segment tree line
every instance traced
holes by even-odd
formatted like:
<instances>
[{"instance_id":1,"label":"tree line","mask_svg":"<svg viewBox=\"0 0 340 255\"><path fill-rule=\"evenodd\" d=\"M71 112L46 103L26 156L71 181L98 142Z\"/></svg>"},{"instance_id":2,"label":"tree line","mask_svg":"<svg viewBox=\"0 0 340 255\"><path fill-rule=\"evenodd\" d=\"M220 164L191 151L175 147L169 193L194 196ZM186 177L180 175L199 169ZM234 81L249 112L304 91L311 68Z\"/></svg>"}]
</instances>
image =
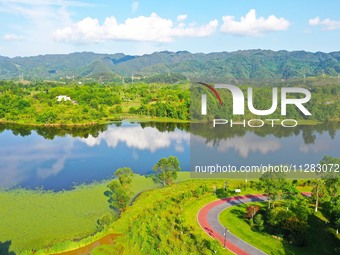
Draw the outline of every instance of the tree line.
<instances>
[{"instance_id":1,"label":"tree line","mask_svg":"<svg viewBox=\"0 0 340 255\"><path fill-rule=\"evenodd\" d=\"M219 91L223 100L223 108L218 103L216 97L209 92L198 86L187 83L176 84L145 83L140 81L135 84L120 84L110 83L102 84L91 82L84 84L65 84L61 82L39 82L27 84L22 84L11 81L0 81L0 121L7 122L15 122L25 124L68 124L101 123L132 116L169 118L183 120L197 119L202 120L216 118L240 118L232 115L232 101L231 94L226 91ZM312 92L312 98L305 106L313 115L306 118L295 106L288 105L287 112L287 117L302 120L315 120L320 121L339 120L340 104L339 98L340 90L338 85L327 84L329 85L306 87ZM272 102L271 97L272 87L262 87L254 89L254 108L259 109L270 109ZM208 97L208 114L203 117L200 112L201 95L204 91ZM281 118L279 104L277 111L266 118L276 119ZM255 116L248 111L246 106L245 119L261 118L261 116ZM64 95L71 99L58 101L57 96ZM241 84L241 88L245 93L247 86Z\"/></svg>"},{"instance_id":2,"label":"tree line","mask_svg":"<svg viewBox=\"0 0 340 255\"><path fill-rule=\"evenodd\" d=\"M7 122L15 122L25 124L67 124L100 123L120 119L124 117L137 116L164 117L185 120L189 119L189 110L190 98L189 91L186 84L169 85L155 83L149 84L141 83L137 84L123 85L90 83L84 84L65 84L53 82L41 82L29 84L20 84L10 81L0 81L0 121ZM67 96L58 101L57 96Z\"/></svg>"}]
</instances>

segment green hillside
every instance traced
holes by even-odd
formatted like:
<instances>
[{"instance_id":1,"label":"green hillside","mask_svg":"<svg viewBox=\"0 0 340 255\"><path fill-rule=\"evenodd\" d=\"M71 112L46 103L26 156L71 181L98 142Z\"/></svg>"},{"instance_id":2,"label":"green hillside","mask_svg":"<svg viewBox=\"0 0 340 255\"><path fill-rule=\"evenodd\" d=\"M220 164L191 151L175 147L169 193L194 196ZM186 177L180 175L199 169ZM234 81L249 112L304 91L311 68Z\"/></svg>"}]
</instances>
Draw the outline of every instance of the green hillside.
<instances>
[{"instance_id":1,"label":"green hillside","mask_svg":"<svg viewBox=\"0 0 340 255\"><path fill-rule=\"evenodd\" d=\"M156 75L166 74L170 76L174 74L180 74L193 81L227 81L234 82L252 80L273 80L299 78L324 75L337 76L340 72L340 52L323 53L319 52L314 53L302 51L295 51L291 52L285 51L257 50L241 50L243 51L211 53L207 54L199 53L194 54L186 51L173 52L165 51L139 56L125 55L121 53L115 54L99 54L88 52L66 54L8 58L0 56L0 79L23 79L27 80L46 79L56 80L79 79L99 79L104 82L106 81L119 80L123 78L129 79L133 76L139 78L149 78Z\"/></svg>"}]
</instances>

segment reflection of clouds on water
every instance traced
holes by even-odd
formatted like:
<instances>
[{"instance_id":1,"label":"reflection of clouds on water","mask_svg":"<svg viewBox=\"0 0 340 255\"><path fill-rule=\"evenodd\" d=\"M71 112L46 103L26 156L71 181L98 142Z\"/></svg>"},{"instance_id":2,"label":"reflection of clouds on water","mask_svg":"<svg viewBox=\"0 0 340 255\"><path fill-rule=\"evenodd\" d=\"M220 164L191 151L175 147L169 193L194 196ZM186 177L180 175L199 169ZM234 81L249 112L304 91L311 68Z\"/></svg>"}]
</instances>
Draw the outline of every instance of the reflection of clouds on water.
<instances>
[{"instance_id":1,"label":"reflection of clouds on water","mask_svg":"<svg viewBox=\"0 0 340 255\"><path fill-rule=\"evenodd\" d=\"M42 179L45 179L50 176L54 176L56 175L64 169L65 161L69 158L71 157L71 150L73 149L74 145L74 141L73 139L68 142L69 143L63 145L62 147L58 148L56 155L57 157L55 158L56 160L54 164L51 167L47 168L38 168L37 172L37 176Z\"/></svg>"},{"instance_id":2,"label":"reflection of clouds on water","mask_svg":"<svg viewBox=\"0 0 340 255\"><path fill-rule=\"evenodd\" d=\"M132 157L134 160L138 160L139 158L139 157L138 153L134 150L132 153Z\"/></svg>"},{"instance_id":3,"label":"reflection of clouds on water","mask_svg":"<svg viewBox=\"0 0 340 255\"><path fill-rule=\"evenodd\" d=\"M300 151L306 154L309 153L314 152L312 153L326 152L331 149L331 146L330 141L326 141L321 139L317 139L313 144L306 144L304 143L300 145L299 150Z\"/></svg>"},{"instance_id":4,"label":"reflection of clouds on water","mask_svg":"<svg viewBox=\"0 0 340 255\"><path fill-rule=\"evenodd\" d=\"M184 147L182 143L176 143L175 148L176 151L179 152L184 152Z\"/></svg>"},{"instance_id":5,"label":"reflection of clouds on water","mask_svg":"<svg viewBox=\"0 0 340 255\"><path fill-rule=\"evenodd\" d=\"M214 146L212 141L207 144L210 147L217 147L218 152L225 152L230 149L234 149L237 153L244 158L248 157L249 153L253 153L258 151L264 155L269 153L274 152L280 149L281 145L278 139L266 138L248 134L244 135L246 136L220 140L219 144Z\"/></svg>"},{"instance_id":6,"label":"reflection of clouds on water","mask_svg":"<svg viewBox=\"0 0 340 255\"><path fill-rule=\"evenodd\" d=\"M73 139L66 139L50 141L40 140L30 141L29 144L24 143L20 145L4 146L0 146L0 175L1 173L0 184L1 187L8 187L19 184L29 178L32 173L26 170L28 165L48 165L54 162L51 167L41 168L32 168L36 170L36 174L39 178L44 179L52 175L56 175L63 170L65 161L71 156L71 151L74 145Z\"/></svg>"},{"instance_id":7,"label":"reflection of clouds on water","mask_svg":"<svg viewBox=\"0 0 340 255\"><path fill-rule=\"evenodd\" d=\"M0 182L0 188L3 187L10 187L21 182L27 178L24 169L20 169L15 162L10 162L6 163L1 161L0 166L0 171L1 175Z\"/></svg>"},{"instance_id":8,"label":"reflection of clouds on water","mask_svg":"<svg viewBox=\"0 0 340 255\"><path fill-rule=\"evenodd\" d=\"M139 127L123 127L117 128L111 127L104 132L100 134L96 138L90 135L88 138L81 138L80 140L86 144L91 147L99 145L104 140L109 147L114 148L121 142L125 143L129 148L135 148L141 150L148 150L155 153L158 149L167 148L171 146L172 142L175 142L175 148L177 152L183 152L184 150L183 143L189 143L190 134L183 131L178 130L177 132L161 132L154 128L148 127L143 129Z\"/></svg>"}]
</instances>

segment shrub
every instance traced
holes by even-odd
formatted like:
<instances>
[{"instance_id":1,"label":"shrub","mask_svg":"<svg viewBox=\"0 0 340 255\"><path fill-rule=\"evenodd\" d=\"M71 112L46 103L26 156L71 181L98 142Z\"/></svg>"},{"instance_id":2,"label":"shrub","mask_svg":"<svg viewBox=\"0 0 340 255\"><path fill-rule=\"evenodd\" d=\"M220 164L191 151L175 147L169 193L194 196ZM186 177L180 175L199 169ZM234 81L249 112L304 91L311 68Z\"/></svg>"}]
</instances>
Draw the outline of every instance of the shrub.
<instances>
[{"instance_id":1,"label":"shrub","mask_svg":"<svg viewBox=\"0 0 340 255\"><path fill-rule=\"evenodd\" d=\"M256 227L261 231L264 229L264 222L262 214L258 214L254 216L254 220L253 220Z\"/></svg>"}]
</instances>

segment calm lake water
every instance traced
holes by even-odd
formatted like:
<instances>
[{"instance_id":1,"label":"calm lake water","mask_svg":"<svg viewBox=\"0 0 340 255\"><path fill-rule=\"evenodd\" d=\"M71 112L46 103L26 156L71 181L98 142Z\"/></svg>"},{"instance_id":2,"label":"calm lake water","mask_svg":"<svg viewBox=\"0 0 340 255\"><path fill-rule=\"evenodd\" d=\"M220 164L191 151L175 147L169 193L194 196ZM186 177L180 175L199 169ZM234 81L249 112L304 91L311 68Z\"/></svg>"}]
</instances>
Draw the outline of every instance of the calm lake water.
<instances>
[{"instance_id":1,"label":"calm lake water","mask_svg":"<svg viewBox=\"0 0 340 255\"><path fill-rule=\"evenodd\" d=\"M191 129L192 134L190 139L191 147L191 170L195 172L195 167L208 166L226 166L231 165L238 169L243 166L266 166L293 165L318 164L326 155L334 157L340 157L340 123L326 123L321 125L302 125L292 128L287 128L279 126L272 127L268 125L261 128L253 128L235 127L231 128L226 125L221 125L214 128L210 125L192 124ZM224 177L232 177L237 178L241 174L225 174ZM299 176L303 178L312 178L309 173ZM203 174L194 177L209 177Z\"/></svg>"},{"instance_id":2,"label":"calm lake water","mask_svg":"<svg viewBox=\"0 0 340 255\"><path fill-rule=\"evenodd\" d=\"M106 126L69 129L26 128L15 126L0 126L0 188L16 187L54 189L52 190L70 189L76 184L87 183L104 179L111 178L116 168L129 166L137 173L142 174L152 173L152 167L161 158L173 155L179 158L182 170L190 170L190 131L192 135L192 146L203 145L205 157L215 153L224 153L227 161L235 165L248 164L258 164L269 162L273 164L288 163L317 163L326 155L340 158L340 123L331 123L315 126L301 126L291 129L268 128L258 129L218 129L217 134L210 133L217 131L206 127L192 125L189 132L190 126L186 124L160 123L134 123L125 122Z\"/></svg>"},{"instance_id":3,"label":"calm lake water","mask_svg":"<svg viewBox=\"0 0 340 255\"><path fill-rule=\"evenodd\" d=\"M151 173L154 165L159 159L173 155L179 158L182 169L189 169L189 134L185 129L185 125L164 124L154 125L123 122L116 125L111 125L100 130L69 130L69 135L62 130L47 130L41 129L32 131L19 129L5 129L0 135L0 187L9 187L18 186L28 188L34 188L41 187L54 190L69 189L76 184L87 183L104 179L111 178L117 168L127 166L132 168L136 173L143 174Z\"/></svg>"}]
</instances>

